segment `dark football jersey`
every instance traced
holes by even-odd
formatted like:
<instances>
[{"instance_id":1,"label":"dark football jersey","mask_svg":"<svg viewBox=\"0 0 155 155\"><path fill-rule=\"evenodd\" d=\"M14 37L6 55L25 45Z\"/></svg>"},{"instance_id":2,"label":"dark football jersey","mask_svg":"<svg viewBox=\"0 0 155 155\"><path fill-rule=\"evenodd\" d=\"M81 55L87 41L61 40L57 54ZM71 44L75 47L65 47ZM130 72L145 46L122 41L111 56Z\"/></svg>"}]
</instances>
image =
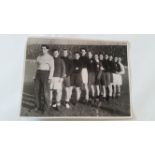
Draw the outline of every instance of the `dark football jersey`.
<instances>
[{"instance_id":1,"label":"dark football jersey","mask_svg":"<svg viewBox=\"0 0 155 155\"><path fill-rule=\"evenodd\" d=\"M101 63L104 69L104 72L110 72L110 69L109 60L103 60Z\"/></svg>"},{"instance_id":2,"label":"dark football jersey","mask_svg":"<svg viewBox=\"0 0 155 155\"><path fill-rule=\"evenodd\" d=\"M114 63L113 61L109 61L109 72L114 73L115 72Z\"/></svg>"},{"instance_id":3,"label":"dark football jersey","mask_svg":"<svg viewBox=\"0 0 155 155\"><path fill-rule=\"evenodd\" d=\"M100 68L100 62L95 60L94 61L95 67L95 71L98 72L99 72Z\"/></svg>"},{"instance_id":4,"label":"dark football jersey","mask_svg":"<svg viewBox=\"0 0 155 155\"><path fill-rule=\"evenodd\" d=\"M62 57L62 58L64 61L66 69L66 74L67 76L70 75L72 69L73 63L72 65L72 60L67 57Z\"/></svg>"},{"instance_id":5,"label":"dark football jersey","mask_svg":"<svg viewBox=\"0 0 155 155\"><path fill-rule=\"evenodd\" d=\"M88 65L89 61L87 56L81 56L80 59L81 63L81 67L84 68L88 68Z\"/></svg>"},{"instance_id":6,"label":"dark football jersey","mask_svg":"<svg viewBox=\"0 0 155 155\"><path fill-rule=\"evenodd\" d=\"M81 72L82 64L81 65L81 60L80 59L78 60L74 59L73 62L72 73L77 73Z\"/></svg>"},{"instance_id":7,"label":"dark football jersey","mask_svg":"<svg viewBox=\"0 0 155 155\"><path fill-rule=\"evenodd\" d=\"M120 66L118 63L119 62L114 62L114 73L119 72L121 71Z\"/></svg>"},{"instance_id":8,"label":"dark football jersey","mask_svg":"<svg viewBox=\"0 0 155 155\"><path fill-rule=\"evenodd\" d=\"M88 59L88 65L87 63L88 72L95 72L96 68L95 60L93 59Z\"/></svg>"}]
</instances>

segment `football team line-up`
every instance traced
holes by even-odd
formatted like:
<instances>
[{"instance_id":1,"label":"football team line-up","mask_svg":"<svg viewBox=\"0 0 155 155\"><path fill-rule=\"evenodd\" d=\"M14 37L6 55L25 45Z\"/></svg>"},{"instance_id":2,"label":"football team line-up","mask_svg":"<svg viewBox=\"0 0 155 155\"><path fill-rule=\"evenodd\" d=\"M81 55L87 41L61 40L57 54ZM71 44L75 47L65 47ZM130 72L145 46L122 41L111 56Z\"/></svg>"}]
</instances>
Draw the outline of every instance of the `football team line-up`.
<instances>
[{"instance_id":1,"label":"football team line-up","mask_svg":"<svg viewBox=\"0 0 155 155\"><path fill-rule=\"evenodd\" d=\"M122 63L122 58L116 55L114 56L106 54L105 55L101 53L99 55L87 50L83 48L78 52L74 53L73 59L69 59L69 53L67 49L63 49L63 55L64 56L60 57L60 52L57 48L53 50L53 55L49 54L49 50L50 50L48 45L41 45L42 53L36 58L37 69L34 75L34 81L35 103L35 111L48 111L52 108L59 111L59 108L63 103L67 109L71 109L71 104L75 105L79 103L94 105L94 103L98 107L106 100L108 101L117 98L121 96L122 76L125 72L124 66ZM71 98L73 93L73 89L75 89L76 97L74 101ZM41 100L41 94L42 90L44 97L44 104ZM62 103L63 90L65 93L64 99ZM84 99L80 97L83 95ZM54 96L54 92L56 95Z\"/></svg>"}]
</instances>

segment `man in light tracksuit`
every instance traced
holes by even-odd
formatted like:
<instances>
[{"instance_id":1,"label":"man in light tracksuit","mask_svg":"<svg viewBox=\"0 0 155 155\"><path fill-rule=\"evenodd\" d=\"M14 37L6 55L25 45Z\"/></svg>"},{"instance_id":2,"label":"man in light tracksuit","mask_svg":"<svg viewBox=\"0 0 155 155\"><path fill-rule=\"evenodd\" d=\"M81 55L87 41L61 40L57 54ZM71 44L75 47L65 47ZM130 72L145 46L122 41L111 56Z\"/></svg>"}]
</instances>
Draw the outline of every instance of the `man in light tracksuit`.
<instances>
[{"instance_id":1,"label":"man in light tracksuit","mask_svg":"<svg viewBox=\"0 0 155 155\"><path fill-rule=\"evenodd\" d=\"M37 67L37 69L34 78L34 89L36 102L35 111L42 110L40 111L44 111L45 110L45 106L46 104L48 108L50 107L49 94L49 84L51 81L53 77L54 67L54 60L52 56L48 53L49 51L49 47L47 45L43 45L41 46L42 52L42 54L38 56L36 61ZM41 102L41 90L43 90L44 97L45 101L43 105Z\"/></svg>"}]
</instances>

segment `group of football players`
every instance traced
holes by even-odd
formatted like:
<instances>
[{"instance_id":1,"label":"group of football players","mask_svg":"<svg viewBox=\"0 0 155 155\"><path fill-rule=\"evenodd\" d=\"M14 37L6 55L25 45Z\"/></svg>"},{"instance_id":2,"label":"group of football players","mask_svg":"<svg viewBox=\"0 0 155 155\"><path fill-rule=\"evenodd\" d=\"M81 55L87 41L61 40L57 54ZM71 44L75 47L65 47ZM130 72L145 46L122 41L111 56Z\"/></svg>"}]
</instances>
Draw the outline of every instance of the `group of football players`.
<instances>
[{"instance_id":1,"label":"group of football players","mask_svg":"<svg viewBox=\"0 0 155 155\"><path fill-rule=\"evenodd\" d=\"M125 72L124 66L122 63L122 58L115 55L116 56L101 53L97 54L92 51L88 51L84 48L81 48L79 52L71 53L74 55L70 59L70 54L68 50L64 49L61 55L58 49L53 50L52 54L48 54L50 50L48 45L41 45L42 52L43 53L39 55L36 60L37 68L34 77L34 89L36 102L35 109L37 111L39 110L44 111L46 106L49 111L50 108L59 109L63 102L67 109L71 109L71 104L75 105L79 103L94 105L98 105L104 103L105 100L109 101L109 100L117 98L121 96L122 76ZM43 91L45 101L43 104L41 101L41 92ZM76 96L73 101L73 94ZM73 93L73 89L75 89L75 93Z\"/></svg>"}]
</instances>

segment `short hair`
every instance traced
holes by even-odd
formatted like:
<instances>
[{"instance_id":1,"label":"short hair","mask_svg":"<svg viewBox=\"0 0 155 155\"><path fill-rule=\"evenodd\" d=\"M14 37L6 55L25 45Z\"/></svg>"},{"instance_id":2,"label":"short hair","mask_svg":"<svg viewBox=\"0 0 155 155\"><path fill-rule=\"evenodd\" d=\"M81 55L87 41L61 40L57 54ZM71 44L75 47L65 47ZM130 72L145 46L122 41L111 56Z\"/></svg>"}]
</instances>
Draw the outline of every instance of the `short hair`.
<instances>
[{"instance_id":1,"label":"short hair","mask_svg":"<svg viewBox=\"0 0 155 155\"><path fill-rule=\"evenodd\" d=\"M41 48L46 47L46 49L49 49L49 46L45 44L43 44L42 43Z\"/></svg>"},{"instance_id":2,"label":"short hair","mask_svg":"<svg viewBox=\"0 0 155 155\"><path fill-rule=\"evenodd\" d=\"M88 53L92 53L93 55L93 52L89 50Z\"/></svg>"},{"instance_id":3,"label":"short hair","mask_svg":"<svg viewBox=\"0 0 155 155\"><path fill-rule=\"evenodd\" d=\"M59 50L58 49L54 49L52 50L53 52L58 51L59 53Z\"/></svg>"},{"instance_id":4,"label":"short hair","mask_svg":"<svg viewBox=\"0 0 155 155\"><path fill-rule=\"evenodd\" d=\"M117 57L122 60L122 57L121 56Z\"/></svg>"},{"instance_id":5,"label":"short hair","mask_svg":"<svg viewBox=\"0 0 155 155\"><path fill-rule=\"evenodd\" d=\"M85 48L81 48L80 51L85 50L87 53L87 51Z\"/></svg>"},{"instance_id":6,"label":"short hair","mask_svg":"<svg viewBox=\"0 0 155 155\"><path fill-rule=\"evenodd\" d=\"M74 55L79 54L80 56L80 53L79 52L75 52Z\"/></svg>"}]
</instances>

